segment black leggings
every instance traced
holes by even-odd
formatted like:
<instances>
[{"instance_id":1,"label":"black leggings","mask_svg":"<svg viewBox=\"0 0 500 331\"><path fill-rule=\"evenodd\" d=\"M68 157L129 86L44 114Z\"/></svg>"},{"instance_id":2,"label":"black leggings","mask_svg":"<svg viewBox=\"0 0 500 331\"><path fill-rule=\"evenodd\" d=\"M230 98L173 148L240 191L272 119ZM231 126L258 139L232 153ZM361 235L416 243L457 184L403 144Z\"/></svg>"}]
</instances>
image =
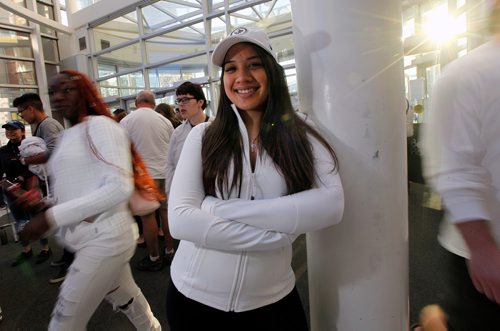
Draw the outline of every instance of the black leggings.
<instances>
[{"instance_id":1,"label":"black leggings","mask_svg":"<svg viewBox=\"0 0 500 331\"><path fill-rule=\"evenodd\" d=\"M307 321L301 301L296 288L282 299L275 303L259 308L243 312L227 312L210 307L188 298L178 291L171 280L169 286L167 293L167 302L166 306L167 318L171 331L195 331L200 330L237 331L308 331Z\"/></svg>"}]
</instances>

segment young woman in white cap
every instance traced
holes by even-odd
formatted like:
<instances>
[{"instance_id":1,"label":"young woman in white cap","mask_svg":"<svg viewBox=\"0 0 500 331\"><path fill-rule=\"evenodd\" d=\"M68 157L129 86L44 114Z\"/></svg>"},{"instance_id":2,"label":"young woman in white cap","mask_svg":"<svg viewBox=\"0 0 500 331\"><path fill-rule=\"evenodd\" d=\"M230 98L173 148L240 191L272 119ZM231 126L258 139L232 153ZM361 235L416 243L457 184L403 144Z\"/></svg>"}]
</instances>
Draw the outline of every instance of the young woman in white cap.
<instances>
[{"instance_id":1,"label":"young woman in white cap","mask_svg":"<svg viewBox=\"0 0 500 331\"><path fill-rule=\"evenodd\" d=\"M294 273L291 267L292 243L300 234L328 227L339 222L343 212L344 199L335 153L323 137L293 111L282 66L278 64L266 34L260 30L238 28L217 46L211 61L222 68L220 99L216 119L211 123L202 123L193 128L186 141L177 166L170 192L169 217L172 235L181 241L171 268L171 282L167 296L167 316L171 330L307 330L307 321L295 285Z\"/></svg>"}]
</instances>

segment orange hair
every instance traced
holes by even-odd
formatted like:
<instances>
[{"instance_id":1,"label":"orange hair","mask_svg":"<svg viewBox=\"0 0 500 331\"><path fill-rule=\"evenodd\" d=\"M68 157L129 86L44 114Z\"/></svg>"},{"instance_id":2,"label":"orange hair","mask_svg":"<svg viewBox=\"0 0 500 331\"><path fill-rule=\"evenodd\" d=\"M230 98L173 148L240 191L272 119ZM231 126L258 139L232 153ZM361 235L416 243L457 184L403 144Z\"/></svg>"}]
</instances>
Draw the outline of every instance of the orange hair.
<instances>
[{"instance_id":1,"label":"orange hair","mask_svg":"<svg viewBox=\"0 0 500 331\"><path fill-rule=\"evenodd\" d=\"M68 76L76 85L81 96L86 102L88 115L96 115L105 116L114 119L96 88L94 83L90 80L88 76L75 70L64 70L59 72ZM142 158L131 143L131 150L135 189L142 193L146 194L152 199L162 201L166 199L165 194L159 190L154 181L149 174L144 162ZM92 148L97 157L103 162L108 163L104 158L100 158L98 152Z\"/></svg>"}]
</instances>

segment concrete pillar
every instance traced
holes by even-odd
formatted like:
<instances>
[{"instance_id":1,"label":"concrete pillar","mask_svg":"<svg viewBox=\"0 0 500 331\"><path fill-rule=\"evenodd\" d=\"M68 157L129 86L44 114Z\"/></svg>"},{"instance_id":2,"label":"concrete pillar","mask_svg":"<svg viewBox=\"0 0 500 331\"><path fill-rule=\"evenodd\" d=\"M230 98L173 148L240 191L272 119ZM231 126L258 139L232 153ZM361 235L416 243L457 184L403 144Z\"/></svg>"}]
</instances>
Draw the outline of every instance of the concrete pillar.
<instances>
[{"instance_id":1,"label":"concrete pillar","mask_svg":"<svg viewBox=\"0 0 500 331\"><path fill-rule=\"evenodd\" d=\"M332 142L340 161L340 171L346 195L346 207L343 222L329 229L309 234L307 238L309 286L312 331L408 330L408 218L404 80L403 73L403 49L401 39L401 0L313 0L307 1L291 0L298 86L301 110L309 113Z\"/></svg>"}]
</instances>

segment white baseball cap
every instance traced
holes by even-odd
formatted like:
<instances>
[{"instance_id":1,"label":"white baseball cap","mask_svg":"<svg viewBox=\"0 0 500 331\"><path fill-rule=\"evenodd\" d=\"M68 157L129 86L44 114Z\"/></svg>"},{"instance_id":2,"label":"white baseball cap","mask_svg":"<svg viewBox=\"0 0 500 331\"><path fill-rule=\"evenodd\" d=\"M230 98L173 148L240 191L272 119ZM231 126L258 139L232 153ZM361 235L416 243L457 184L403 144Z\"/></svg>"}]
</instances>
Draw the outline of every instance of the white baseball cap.
<instances>
[{"instance_id":1,"label":"white baseball cap","mask_svg":"<svg viewBox=\"0 0 500 331\"><path fill-rule=\"evenodd\" d=\"M260 29L253 28L239 27L234 30L231 34L219 43L215 49L212 55L212 63L222 68L224 61L224 59L228 50L234 45L238 43L245 42L252 43L259 46L273 56L277 61L276 55L273 50L266 32Z\"/></svg>"}]
</instances>

